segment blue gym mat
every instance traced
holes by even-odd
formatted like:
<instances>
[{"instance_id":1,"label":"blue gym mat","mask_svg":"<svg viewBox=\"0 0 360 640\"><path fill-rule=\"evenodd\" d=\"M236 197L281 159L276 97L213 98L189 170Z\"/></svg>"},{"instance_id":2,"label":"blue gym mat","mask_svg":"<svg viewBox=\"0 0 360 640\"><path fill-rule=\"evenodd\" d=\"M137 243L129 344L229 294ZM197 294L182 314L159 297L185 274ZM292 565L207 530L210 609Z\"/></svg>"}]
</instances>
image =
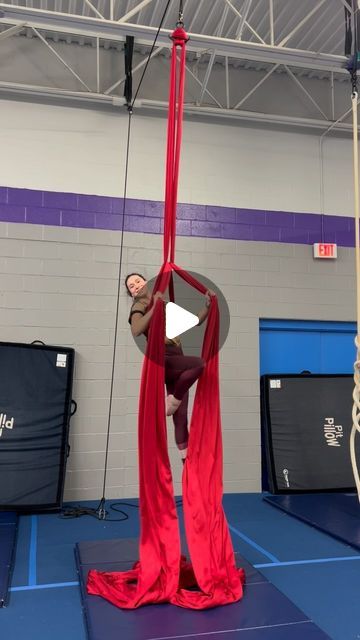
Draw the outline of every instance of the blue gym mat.
<instances>
[{"instance_id":1,"label":"blue gym mat","mask_svg":"<svg viewBox=\"0 0 360 640\"><path fill-rule=\"evenodd\" d=\"M218 640L221 633L226 634L227 640L321 640L330 640L328 636L321 630L299 609L284 595L242 557L236 554L237 565L245 569L247 580L243 598L240 602L204 611L185 609L168 604L148 605L135 610L122 610L100 597L86 594L87 573L91 568L103 571L124 571L131 568L138 557L138 539L119 539L77 543L75 553L80 583L81 595L87 630L89 640L117 640L121 638L131 638L131 640L167 640L206 635L209 640Z\"/></svg>"},{"instance_id":2,"label":"blue gym mat","mask_svg":"<svg viewBox=\"0 0 360 640\"><path fill-rule=\"evenodd\" d=\"M18 518L17 514L13 512L0 512L0 607L6 606L9 586L14 557L17 530Z\"/></svg>"},{"instance_id":3,"label":"blue gym mat","mask_svg":"<svg viewBox=\"0 0 360 640\"><path fill-rule=\"evenodd\" d=\"M264 497L265 501L270 504L336 538L360 550L360 506L357 494L333 493L316 493L312 494L274 495Z\"/></svg>"}]
</instances>

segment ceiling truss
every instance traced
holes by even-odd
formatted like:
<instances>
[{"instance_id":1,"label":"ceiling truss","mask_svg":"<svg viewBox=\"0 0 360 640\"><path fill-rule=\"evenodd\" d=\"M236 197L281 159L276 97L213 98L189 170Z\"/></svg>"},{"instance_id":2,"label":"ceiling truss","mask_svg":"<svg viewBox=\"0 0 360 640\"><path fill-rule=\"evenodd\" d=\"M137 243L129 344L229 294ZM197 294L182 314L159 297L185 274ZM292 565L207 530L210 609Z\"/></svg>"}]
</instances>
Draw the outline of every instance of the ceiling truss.
<instances>
[{"instance_id":1,"label":"ceiling truss","mask_svg":"<svg viewBox=\"0 0 360 640\"><path fill-rule=\"evenodd\" d=\"M268 3L266 38L249 22L253 0L243 0L239 11L234 0L213 0L202 31L212 19L213 12L221 7L221 16L214 34L192 32L201 12L206 10L203 0L199 0L188 26L190 38L187 48L189 55L186 66L187 72L198 88L198 94L193 102L185 104L185 112L252 121L327 129L350 129L350 125L342 122L347 114L335 115L335 81L347 79L349 75L345 68L346 58L342 55L292 47L297 35L314 20L321 21L321 13L327 0L312 2L295 26L275 37L275 9L273 0L262 0ZM104 88L101 80L100 47L107 43L121 48L127 35L134 35L136 47L143 47L144 59L133 67L134 82L143 68L157 31L156 27L140 23L139 16L146 10L152 9L152 20L159 14L159 0L140 0L122 3L123 13L119 17L115 10L118 6L114 0L109 0L107 16L104 12L105 2L100 0L82 0L88 15L33 8L20 3L0 3L0 94L18 95L87 102L95 106L103 104L122 106L124 101L119 92L126 76L115 78L111 85ZM23 82L10 82L1 79L1 49L5 40L19 41L19 35L31 35L44 44L44 55L55 56L80 85L77 91L70 91L61 86L54 88ZM250 111L246 111L245 104L271 76L281 70L316 110L317 118L304 118ZM56 49L52 40L60 35L69 41L90 40L97 53L93 84L90 86ZM246 63L262 66L261 78L235 103L231 102L231 76L229 68ZM300 79L300 75L321 74L329 86L329 103L326 112ZM225 93L220 99L209 87L214 67L223 66ZM171 47L170 29L161 29L152 57L166 54ZM168 103L143 96L139 101L138 108L166 109ZM229 37L229 15L236 28L233 37ZM199 61L206 64L204 74L198 75ZM340 7L347 6L351 9L347 0L337 0ZM344 90L351 91L344 82Z\"/></svg>"}]
</instances>

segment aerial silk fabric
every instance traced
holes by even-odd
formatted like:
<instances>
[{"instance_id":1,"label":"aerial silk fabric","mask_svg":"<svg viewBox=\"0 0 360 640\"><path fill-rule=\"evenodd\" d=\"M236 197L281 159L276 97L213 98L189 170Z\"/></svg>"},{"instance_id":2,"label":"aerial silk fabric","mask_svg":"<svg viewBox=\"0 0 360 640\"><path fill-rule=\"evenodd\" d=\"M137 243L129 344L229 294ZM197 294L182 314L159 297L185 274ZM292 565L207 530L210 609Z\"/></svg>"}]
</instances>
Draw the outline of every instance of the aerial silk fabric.
<instances>
[{"instance_id":1,"label":"aerial silk fabric","mask_svg":"<svg viewBox=\"0 0 360 640\"><path fill-rule=\"evenodd\" d=\"M157 300L149 327L147 349L143 364L139 402L138 433L140 501L140 532L139 559L131 570L123 572L99 572L93 569L88 573L87 593L102 596L118 607L132 609L146 604L168 602L185 608L204 609L239 601L243 595L244 571L237 568L228 527L222 506L222 452L218 362L219 334L219 311L216 297L212 295L201 356L207 362L197 385L190 425L189 445L182 478L184 516L187 541L191 562L181 554L180 536L167 443L164 391L165 380L163 364L165 353L165 316L164 301ZM172 34L173 44L169 105L165 208L164 221L164 261L155 283L154 292L169 289L170 299L174 299L172 275L174 271L190 286L205 294L206 288L174 262L175 246L177 186L179 169L183 102L186 34L180 27ZM176 54L180 48L180 61Z\"/></svg>"}]
</instances>

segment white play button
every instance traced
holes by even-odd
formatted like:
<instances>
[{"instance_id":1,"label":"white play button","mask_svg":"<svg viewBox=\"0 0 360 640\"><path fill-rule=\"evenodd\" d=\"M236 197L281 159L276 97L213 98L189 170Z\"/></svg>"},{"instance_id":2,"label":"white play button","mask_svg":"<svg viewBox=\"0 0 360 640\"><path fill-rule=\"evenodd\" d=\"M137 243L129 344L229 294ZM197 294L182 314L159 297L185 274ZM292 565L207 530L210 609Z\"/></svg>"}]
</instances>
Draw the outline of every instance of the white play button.
<instances>
[{"instance_id":1,"label":"white play button","mask_svg":"<svg viewBox=\"0 0 360 640\"><path fill-rule=\"evenodd\" d=\"M172 339L182 334L200 323L198 316L188 311L176 304L169 301L166 305L166 336L168 339Z\"/></svg>"}]
</instances>

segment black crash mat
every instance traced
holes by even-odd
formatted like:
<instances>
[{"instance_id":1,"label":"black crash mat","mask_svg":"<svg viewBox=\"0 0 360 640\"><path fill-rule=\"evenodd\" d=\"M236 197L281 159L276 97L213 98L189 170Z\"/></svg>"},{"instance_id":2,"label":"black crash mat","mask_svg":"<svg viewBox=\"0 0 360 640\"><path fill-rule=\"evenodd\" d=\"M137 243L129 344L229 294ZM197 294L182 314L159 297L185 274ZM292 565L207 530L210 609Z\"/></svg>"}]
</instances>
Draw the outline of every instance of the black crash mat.
<instances>
[{"instance_id":1,"label":"black crash mat","mask_svg":"<svg viewBox=\"0 0 360 640\"><path fill-rule=\"evenodd\" d=\"M10 512L0 512L0 607L6 606L12 568L13 564L16 540L18 517L16 513Z\"/></svg>"},{"instance_id":2,"label":"black crash mat","mask_svg":"<svg viewBox=\"0 0 360 640\"><path fill-rule=\"evenodd\" d=\"M351 467L349 440L352 423L352 412L353 374L327 375L314 374L310 375L278 374L261 376L261 415L263 458L263 487L268 486L272 494L299 494L311 491L315 493L330 491L341 492L352 492L355 488L354 479ZM360 457L360 441L356 440L356 452Z\"/></svg>"},{"instance_id":3,"label":"black crash mat","mask_svg":"<svg viewBox=\"0 0 360 640\"><path fill-rule=\"evenodd\" d=\"M167 604L148 605L135 610L121 610L100 597L87 594L86 589L87 574L90 569L105 571L124 571L132 567L138 556L138 539L119 539L115 540L77 543L75 553L80 583L82 601L89 640L119 640L119 638L130 638L134 640L170 640L174 638L204 636L210 640L218 640L219 634L225 633L227 640L301 640L329 640L329 637L310 620L259 572L240 556L236 554L237 565L245 569L247 580L243 598L240 602L203 611L195 611Z\"/></svg>"},{"instance_id":4,"label":"black crash mat","mask_svg":"<svg viewBox=\"0 0 360 640\"><path fill-rule=\"evenodd\" d=\"M0 342L0 387L2 400L0 418L0 509L8 511L24 512L57 511L62 507L66 463L69 454L68 443L69 429L72 410L72 388L74 361L74 349L47 345Z\"/></svg>"},{"instance_id":5,"label":"black crash mat","mask_svg":"<svg viewBox=\"0 0 360 640\"><path fill-rule=\"evenodd\" d=\"M317 493L315 494L281 495L273 495L264 497L264 500L270 504L334 537L360 550L360 505L356 494L332 493Z\"/></svg>"}]
</instances>

